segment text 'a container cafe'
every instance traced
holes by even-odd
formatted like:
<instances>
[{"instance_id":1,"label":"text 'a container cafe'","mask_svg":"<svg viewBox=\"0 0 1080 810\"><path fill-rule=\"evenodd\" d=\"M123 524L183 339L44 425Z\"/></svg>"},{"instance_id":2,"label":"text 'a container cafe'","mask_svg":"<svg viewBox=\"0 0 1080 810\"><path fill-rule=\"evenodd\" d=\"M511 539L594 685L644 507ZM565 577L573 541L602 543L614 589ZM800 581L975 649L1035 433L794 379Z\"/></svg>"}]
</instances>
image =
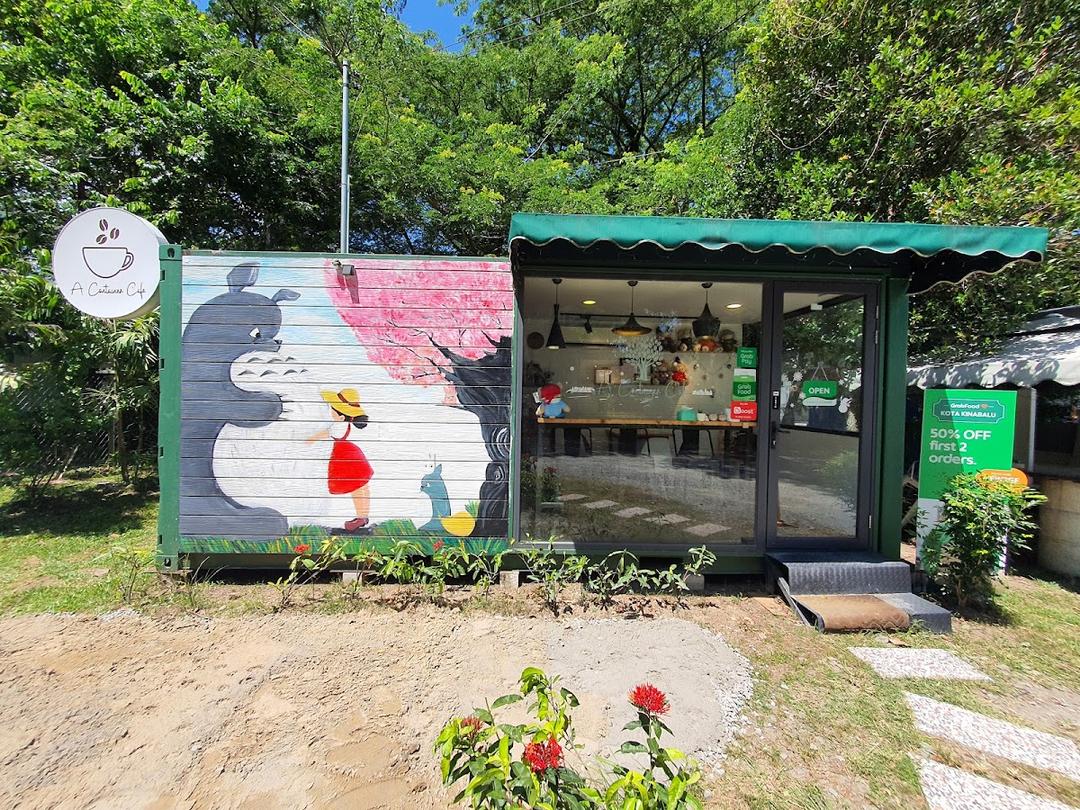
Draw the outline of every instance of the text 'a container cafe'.
<instances>
[{"instance_id":1,"label":"text 'a container cafe'","mask_svg":"<svg viewBox=\"0 0 1080 810\"><path fill-rule=\"evenodd\" d=\"M702 544L717 552L719 571L760 571L765 554L783 550L860 551L899 557L908 295L1021 260L1039 261L1045 251L1045 230L865 223L516 214L511 222L509 259L187 251L162 245L162 515L159 561L165 569L213 556L222 564L269 565L301 538L342 537L359 545L410 537L423 545L450 539L475 549L551 540L560 549L597 554L625 548L642 557L677 557Z\"/></svg>"}]
</instances>

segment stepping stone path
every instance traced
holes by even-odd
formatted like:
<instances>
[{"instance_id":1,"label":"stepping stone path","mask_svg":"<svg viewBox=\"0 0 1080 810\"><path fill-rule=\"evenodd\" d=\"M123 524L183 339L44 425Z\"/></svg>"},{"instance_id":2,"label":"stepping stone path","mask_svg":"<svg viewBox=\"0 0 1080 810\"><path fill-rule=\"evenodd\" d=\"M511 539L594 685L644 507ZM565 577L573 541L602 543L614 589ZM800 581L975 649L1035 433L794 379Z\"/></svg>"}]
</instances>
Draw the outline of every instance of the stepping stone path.
<instances>
[{"instance_id":1,"label":"stepping stone path","mask_svg":"<svg viewBox=\"0 0 1080 810\"><path fill-rule=\"evenodd\" d=\"M712 523L704 523L686 528L687 532L703 538L728 529L728 527ZM675 525L687 522L692 519L672 513L646 518L644 520L661 525ZM642 507L627 507L614 512L615 516L622 518L635 518L651 514L652 510ZM582 504L584 508L595 510L619 506L618 502L602 499ZM558 500L562 502L571 502L585 500L588 496L577 493L567 493L559 496Z\"/></svg>"},{"instance_id":2,"label":"stepping stone path","mask_svg":"<svg viewBox=\"0 0 1080 810\"><path fill-rule=\"evenodd\" d=\"M712 523L704 523L699 525L688 527L685 531L700 537L705 537L728 529L728 527Z\"/></svg>"},{"instance_id":3,"label":"stepping stone path","mask_svg":"<svg viewBox=\"0 0 1080 810\"><path fill-rule=\"evenodd\" d=\"M1080 781L1080 749L1069 739L1019 726L920 695L904 692L905 698L914 716L916 727L924 733L982 753L1032 767L1044 769ZM1069 810L1066 805L924 758L912 755L927 804L933 810ZM851 647L849 651L869 664L882 677L990 681L985 674L950 652L940 649Z\"/></svg>"},{"instance_id":4,"label":"stepping stone path","mask_svg":"<svg viewBox=\"0 0 1080 810\"><path fill-rule=\"evenodd\" d=\"M648 518L644 518L649 522L661 525L673 525L686 522L691 519L674 513Z\"/></svg>"},{"instance_id":5,"label":"stepping stone path","mask_svg":"<svg viewBox=\"0 0 1080 810\"><path fill-rule=\"evenodd\" d=\"M880 676L890 678L918 678L990 681L989 677L963 660L946 650L934 649L904 648L889 649L865 647L851 647L850 651L871 666Z\"/></svg>"},{"instance_id":6,"label":"stepping stone path","mask_svg":"<svg viewBox=\"0 0 1080 810\"><path fill-rule=\"evenodd\" d=\"M1040 797L931 760L913 757L918 769L921 784L925 798L931 810L1072 810L1067 805Z\"/></svg>"},{"instance_id":7,"label":"stepping stone path","mask_svg":"<svg viewBox=\"0 0 1080 810\"><path fill-rule=\"evenodd\" d=\"M1025 728L919 695L905 693L905 697L914 714L917 728L927 734L1018 763L1056 772L1080 782L1080 749L1070 739Z\"/></svg>"}]
</instances>

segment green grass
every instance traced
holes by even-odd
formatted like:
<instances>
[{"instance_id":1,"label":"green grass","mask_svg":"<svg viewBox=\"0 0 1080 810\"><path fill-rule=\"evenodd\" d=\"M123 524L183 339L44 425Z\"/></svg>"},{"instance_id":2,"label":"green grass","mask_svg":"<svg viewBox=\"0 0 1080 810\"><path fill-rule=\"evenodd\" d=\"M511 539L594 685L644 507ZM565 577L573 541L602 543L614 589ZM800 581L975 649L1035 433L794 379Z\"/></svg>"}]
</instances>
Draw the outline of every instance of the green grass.
<instances>
[{"instance_id":1,"label":"green grass","mask_svg":"<svg viewBox=\"0 0 1080 810\"><path fill-rule=\"evenodd\" d=\"M149 556L156 538L157 493L137 493L121 486L113 477L94 477L64 482L50 487L40 501L24 501L11 486L0 486L0 613L71 612L94 612L115 607L121 600L119 583L128 555Z\"/></svg>"}]
</instances>

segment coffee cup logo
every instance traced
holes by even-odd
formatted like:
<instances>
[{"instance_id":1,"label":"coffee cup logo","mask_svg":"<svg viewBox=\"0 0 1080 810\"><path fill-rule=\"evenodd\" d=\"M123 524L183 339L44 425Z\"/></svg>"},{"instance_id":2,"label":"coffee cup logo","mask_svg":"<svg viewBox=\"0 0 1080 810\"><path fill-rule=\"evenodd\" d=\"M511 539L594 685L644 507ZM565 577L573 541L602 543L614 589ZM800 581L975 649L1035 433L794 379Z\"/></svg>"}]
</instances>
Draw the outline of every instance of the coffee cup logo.
<instances>
[{"instance_id":1,"label":"coffee cup logo","mask_svg":"<svg viewBox=\"0 0 1080 810\"><path fill-rule=\"evenodd\" d=\"M150 311L156 306L161 278L160 247L167 242L164 236L153 224L122 208L99 207L83 211L68 221L57 236L52 255L52 267L57 286L66 299L83 313L99 318L126 318L137 317Z\"/></svg>"},{"instance_id":2,"label":"coffee cup logo","mask_svg":"<svg viewBox=\"0 0 1080 810\"><path fill-rule=\"evenodd\" d=\"M130 267L134 261L135 257L126 247L115 245L109 245L108 242L116 240L120 237L120 231L117 227L110 228L108 221L102 217L98 224L100 232L95 238L95 246L87 246L82 248L83 261L88 269L96 276L103 279L111 278Z\"/></svg>"}]
</instances>

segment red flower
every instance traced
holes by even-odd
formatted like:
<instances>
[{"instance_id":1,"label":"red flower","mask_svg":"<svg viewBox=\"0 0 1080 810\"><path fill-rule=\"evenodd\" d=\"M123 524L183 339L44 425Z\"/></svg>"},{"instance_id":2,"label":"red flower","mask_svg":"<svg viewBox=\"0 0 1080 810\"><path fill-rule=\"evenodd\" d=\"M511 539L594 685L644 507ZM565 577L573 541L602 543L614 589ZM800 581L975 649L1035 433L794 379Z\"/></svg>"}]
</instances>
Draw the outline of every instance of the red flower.
<instances>
[{"instance_id":1,"label":"red flower","mask_svg":"<svg viewBox=\"0 0 1080 810\"><path fill-rule=\"evenodd\" d=\"M478 733L483 724L482 720L478 717L474 715L470 715L470 716L463 718L460 723L462 731L471 737Z\"/></svg>"},{"instance_id":2,"label":"red flower","mask_svg":"<svg viewBox=\"0 0 1080 810\"><path fill-rule=\"evenodd\" d=\"M436 540L433 545L433 549L436 553L443 548L445 544L443 540Z\"/></svg>"},{"instance_id":3,"label":"red flower","mask_svg":"<svg viewBox=\"0 0 1080 810\"><path fill-rule=\"evenodd\" d=\"M311 547L309 544L298 544L294 549L295 553L302 555L306 554L310 551Z\"/></svg>"},{"instance_id":4,"label":"red flower","mask_svg":"<svg viewBox=\"0 0 1080 810\"><path fill-rule=\"evenodd\" d=\"M526 745L523 755L523 760L534 773L541 774L550 769L561 767L563 754L561 747L554 736L551 736L547 742L533 742Z\"/></svg>"},{"instance_id":5,"label":"red flower","mask_svg":"<svg viewBox=\"0 0 1080 810\"><path fill-rule=\"evenodd\" d=\"M650 714L659 715L666 713L670 708L666 695L653 685L648 683L638 685L629 693L628 698L632 705Z\"/></svg>"}]
</instances>

